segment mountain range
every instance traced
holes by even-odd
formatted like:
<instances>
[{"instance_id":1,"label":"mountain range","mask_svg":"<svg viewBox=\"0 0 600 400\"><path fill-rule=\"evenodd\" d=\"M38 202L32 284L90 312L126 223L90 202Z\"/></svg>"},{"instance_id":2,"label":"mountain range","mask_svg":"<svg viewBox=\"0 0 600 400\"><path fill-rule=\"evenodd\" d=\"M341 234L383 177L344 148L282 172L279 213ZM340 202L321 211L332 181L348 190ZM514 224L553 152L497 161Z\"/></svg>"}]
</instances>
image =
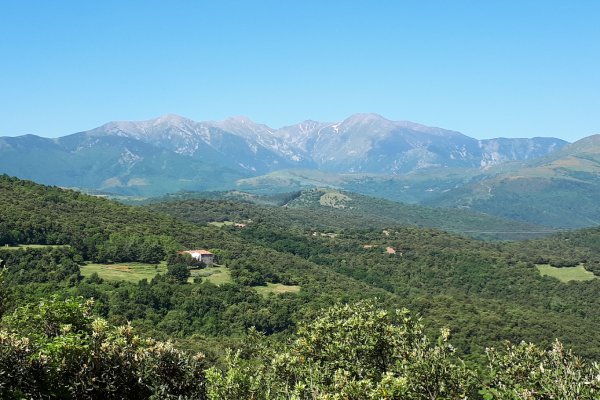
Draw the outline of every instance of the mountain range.
<instances>
[{"instance_id":1,"label":"mountain range","mask_svg":"<svg viewBox=\"0 0 600 400\"><path fill-rule=\"evenodd\" d=\"M46 184L75 188L97 194L146 197L181 191L240 190L258 193L279 193L318 187L335 188L403 202L425 204L429 206L467 209L538 225L570 228L600 224L600 206L596 205L600 189L600 136L591 136L572 144L560 139L539 137L518 139L502 138L479 140L455 131L404 121L393 121L373 113L353 115L340 122L306 121L277 130L244 117L235 117L220 121L194 121L171 113L152 120L111 122L93 129L52 139L31 135L0 138L0 172Z\"/></svg>"},{"instance_id":2,"label":"mountain range","mask_svg":"<svg viewBox=\"0 0 600 400\"><path fill-rule=\"evenodd\" d=\"M338 123L307 121L279 129L273 129L244 117L236 117L221 121L196 122L176 115L169 114L152 120L137 122L111 122L91 130L51 139L30 135L0 138L0 171L49 184L100 190L124 194L157 194L180 189L219 189L230 185L237 179L256 176L284 169L314 169L337 173L379 173L396 175L418 170L437 168L486 168L507 161L532 159L562 148L567 142L554 138L476 140L457 132L404 121L391 121L376 114L356 114Z\"/></svg>"}]
</instances>

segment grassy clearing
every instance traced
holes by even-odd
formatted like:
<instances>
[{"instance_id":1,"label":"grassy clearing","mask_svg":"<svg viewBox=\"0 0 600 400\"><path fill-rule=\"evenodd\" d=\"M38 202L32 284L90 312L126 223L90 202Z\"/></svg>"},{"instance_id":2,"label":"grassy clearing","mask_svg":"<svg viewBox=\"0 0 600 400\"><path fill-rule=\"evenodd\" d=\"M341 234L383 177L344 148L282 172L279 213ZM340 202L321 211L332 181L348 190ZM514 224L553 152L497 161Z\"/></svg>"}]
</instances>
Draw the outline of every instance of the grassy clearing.
<instances>
[{"instance_id":1,"label":"grassy clearing","mask_svg":"<svg viewBox=\"0 0 600 400\"><path fill-rule=\"evenodd\" d=\"M218 227L229 226L234 225L234 222L230 221L226 221L220 222L212 221L214 222L209 222L209 225L212 225Z\"/></svg>"},{"instance_id":2,"label":"grassy clearing","mask_svg":"<svg viewBox=\"0 0 600 400\"><path fill-rule=\"evenodd\" d=\"M341 193L333 191L328 191L320 197L319 202L321 206L327 206L335 208L342 209L346 208L348 202L352 201L351 198Z\"/></svg>"},{"instance_id":3,"label":"grassy clearing","mask_svg":"<svg viewBox=\"0 0 600 400\"><path fill-rule=\"evenodd\" d=\"M30 244L21 244L23 245L11 246L4 246L0 247L0 249L5 250L9 250L28 249L41 249L54 248L69 247L69 245L50 245Z\"/></svg>"},{"instance_id":4,"label":"grassy clearing","mask_svg":"<svg viewBox=\"0 0 600 400\"><path fill-rule=\"evenodd\" d=\"M129 263L111 264L95 264L91 263L80 267L82 276L88 277L94 273L98 273L99 277L106 280L115 281L121 280L131 282L138 282L143 279L147 279L150 280L159 273L165 273L167 270L165 261L158 265L133 262L127 262Z\"/></svg>"},{"instance_id":5,"label":"grassy clearing","mask_svg":"<svg viewBox=\"0 0 600 400\"><path fill-rule=\"evenodd\" d=\"M291 293L296 293L300 291L301 287L297 285L289 285L279 284L267 283L267 286L255 286L254 289L260 294L265 297L272 293L274 294Z\"/></svg>"},{"instance_id":6,"label":"grassy clearing","mask_svg":"<svg viewBox=\"0 0 600 400\"><path fill-rule=\"evenodd\" d=\"M202 269L191 271L191 276L188 281L192 283L195 277L201 277L203 281L212 283L216 285L220 285L233 282L232 280L229 268L222 266L213 266Z\"/></svg>"},{"instance_id":7,"label":"grassy clearing","mask_svg":"<svg viewBox=\"0 0 600 400\"><path fill-rule=\"evenodd\" d=\"M536 265L536 266L542 276L550 276L558 279L562 282L575 281L585 281L592 280L597 278L593 273L586 270L584 268L581 264L575 267L558 268L545 264L543 265Z\"/></svg>"}]
</instances>

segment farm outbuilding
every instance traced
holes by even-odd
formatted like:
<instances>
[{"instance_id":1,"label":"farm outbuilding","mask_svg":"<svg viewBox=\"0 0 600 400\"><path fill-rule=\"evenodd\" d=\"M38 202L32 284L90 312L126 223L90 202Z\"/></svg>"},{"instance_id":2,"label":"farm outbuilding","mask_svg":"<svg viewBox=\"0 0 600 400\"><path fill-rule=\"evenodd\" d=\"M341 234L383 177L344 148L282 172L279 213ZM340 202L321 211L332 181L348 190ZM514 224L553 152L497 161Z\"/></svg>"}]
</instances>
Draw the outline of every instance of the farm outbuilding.
<instances>
[{"instance_id":1,"label":"farm outbuilding","mask_svg":"<svg viewBox=\"0 0 600 400\"><path fill-rule=\"evenodd\" d=\"M190 254L192 258L201 262L207 265L211 265L214 264L215 260L215 255L209 251L201 249L199 250L191 250L181 251L180 254Z\"/></svg>"}]
</instances>

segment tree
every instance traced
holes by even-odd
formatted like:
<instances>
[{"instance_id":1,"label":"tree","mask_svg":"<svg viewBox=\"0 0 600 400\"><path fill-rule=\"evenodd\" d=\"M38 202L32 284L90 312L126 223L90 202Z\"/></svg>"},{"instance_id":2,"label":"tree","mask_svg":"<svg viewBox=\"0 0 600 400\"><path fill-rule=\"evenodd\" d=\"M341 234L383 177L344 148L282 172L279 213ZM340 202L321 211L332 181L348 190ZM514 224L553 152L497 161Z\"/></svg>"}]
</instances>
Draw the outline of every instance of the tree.
<instances>
[{"instance_id":1,"label":"tree","mask_svg":"<svg viewBox=\"0 0 600 400\"><path fill-rule=\"evenodd\" d=\"M172 265L168 265L167 276L171 277L175 282L181 284L186 283L191 274L189 269L187 265L181 264L176 264Z\"/></svg>"},{"instance_id":2,"label":"tree","mask_svg":"<svg viewBox=\"0 0 600 400\"><path fill-rule=\"evenodd\" d=\"M114 399L159 399L202 400L206 399L204 383L204 357L200 355L191 355L175 349L172 344L138 337L130 325L117 327L109 325L106 320L91 316L92 302L72 298L64 300L54 298L17 309L12 315L3 319L0 336L0 399L40 398L73 400Z\"/></svg>"}]
</instances>

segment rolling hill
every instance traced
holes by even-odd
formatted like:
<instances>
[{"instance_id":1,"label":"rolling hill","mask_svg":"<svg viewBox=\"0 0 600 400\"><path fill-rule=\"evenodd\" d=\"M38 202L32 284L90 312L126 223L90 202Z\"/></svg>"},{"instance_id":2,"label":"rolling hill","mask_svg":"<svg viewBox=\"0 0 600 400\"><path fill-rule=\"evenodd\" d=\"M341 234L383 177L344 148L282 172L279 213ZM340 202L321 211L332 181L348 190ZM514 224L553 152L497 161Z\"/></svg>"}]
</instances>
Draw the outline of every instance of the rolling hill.
<instances>
[{"instance_id":1,"label":"rolling hill","mask_svg":"<svg viewBox=\"0 0 600 400\"><path fill-rule=\"evenodd\" d=\"M182 216L196 223L219 222L224 218L228 221L259 220L275 226L318 230L337 229L355 229L359 226L365 229L385 229L391 226L415 226L435 228L480 239L509 240L529 239L552 234L553 230L537 225L508 220L466 210L434 208L408 204L327 188L320 188L279 195L263 196L238 191L226 192L182 193L149 200L151 209L168 213L175 209L179 210L174 215Z\"/></svg>"}]
</instances>

